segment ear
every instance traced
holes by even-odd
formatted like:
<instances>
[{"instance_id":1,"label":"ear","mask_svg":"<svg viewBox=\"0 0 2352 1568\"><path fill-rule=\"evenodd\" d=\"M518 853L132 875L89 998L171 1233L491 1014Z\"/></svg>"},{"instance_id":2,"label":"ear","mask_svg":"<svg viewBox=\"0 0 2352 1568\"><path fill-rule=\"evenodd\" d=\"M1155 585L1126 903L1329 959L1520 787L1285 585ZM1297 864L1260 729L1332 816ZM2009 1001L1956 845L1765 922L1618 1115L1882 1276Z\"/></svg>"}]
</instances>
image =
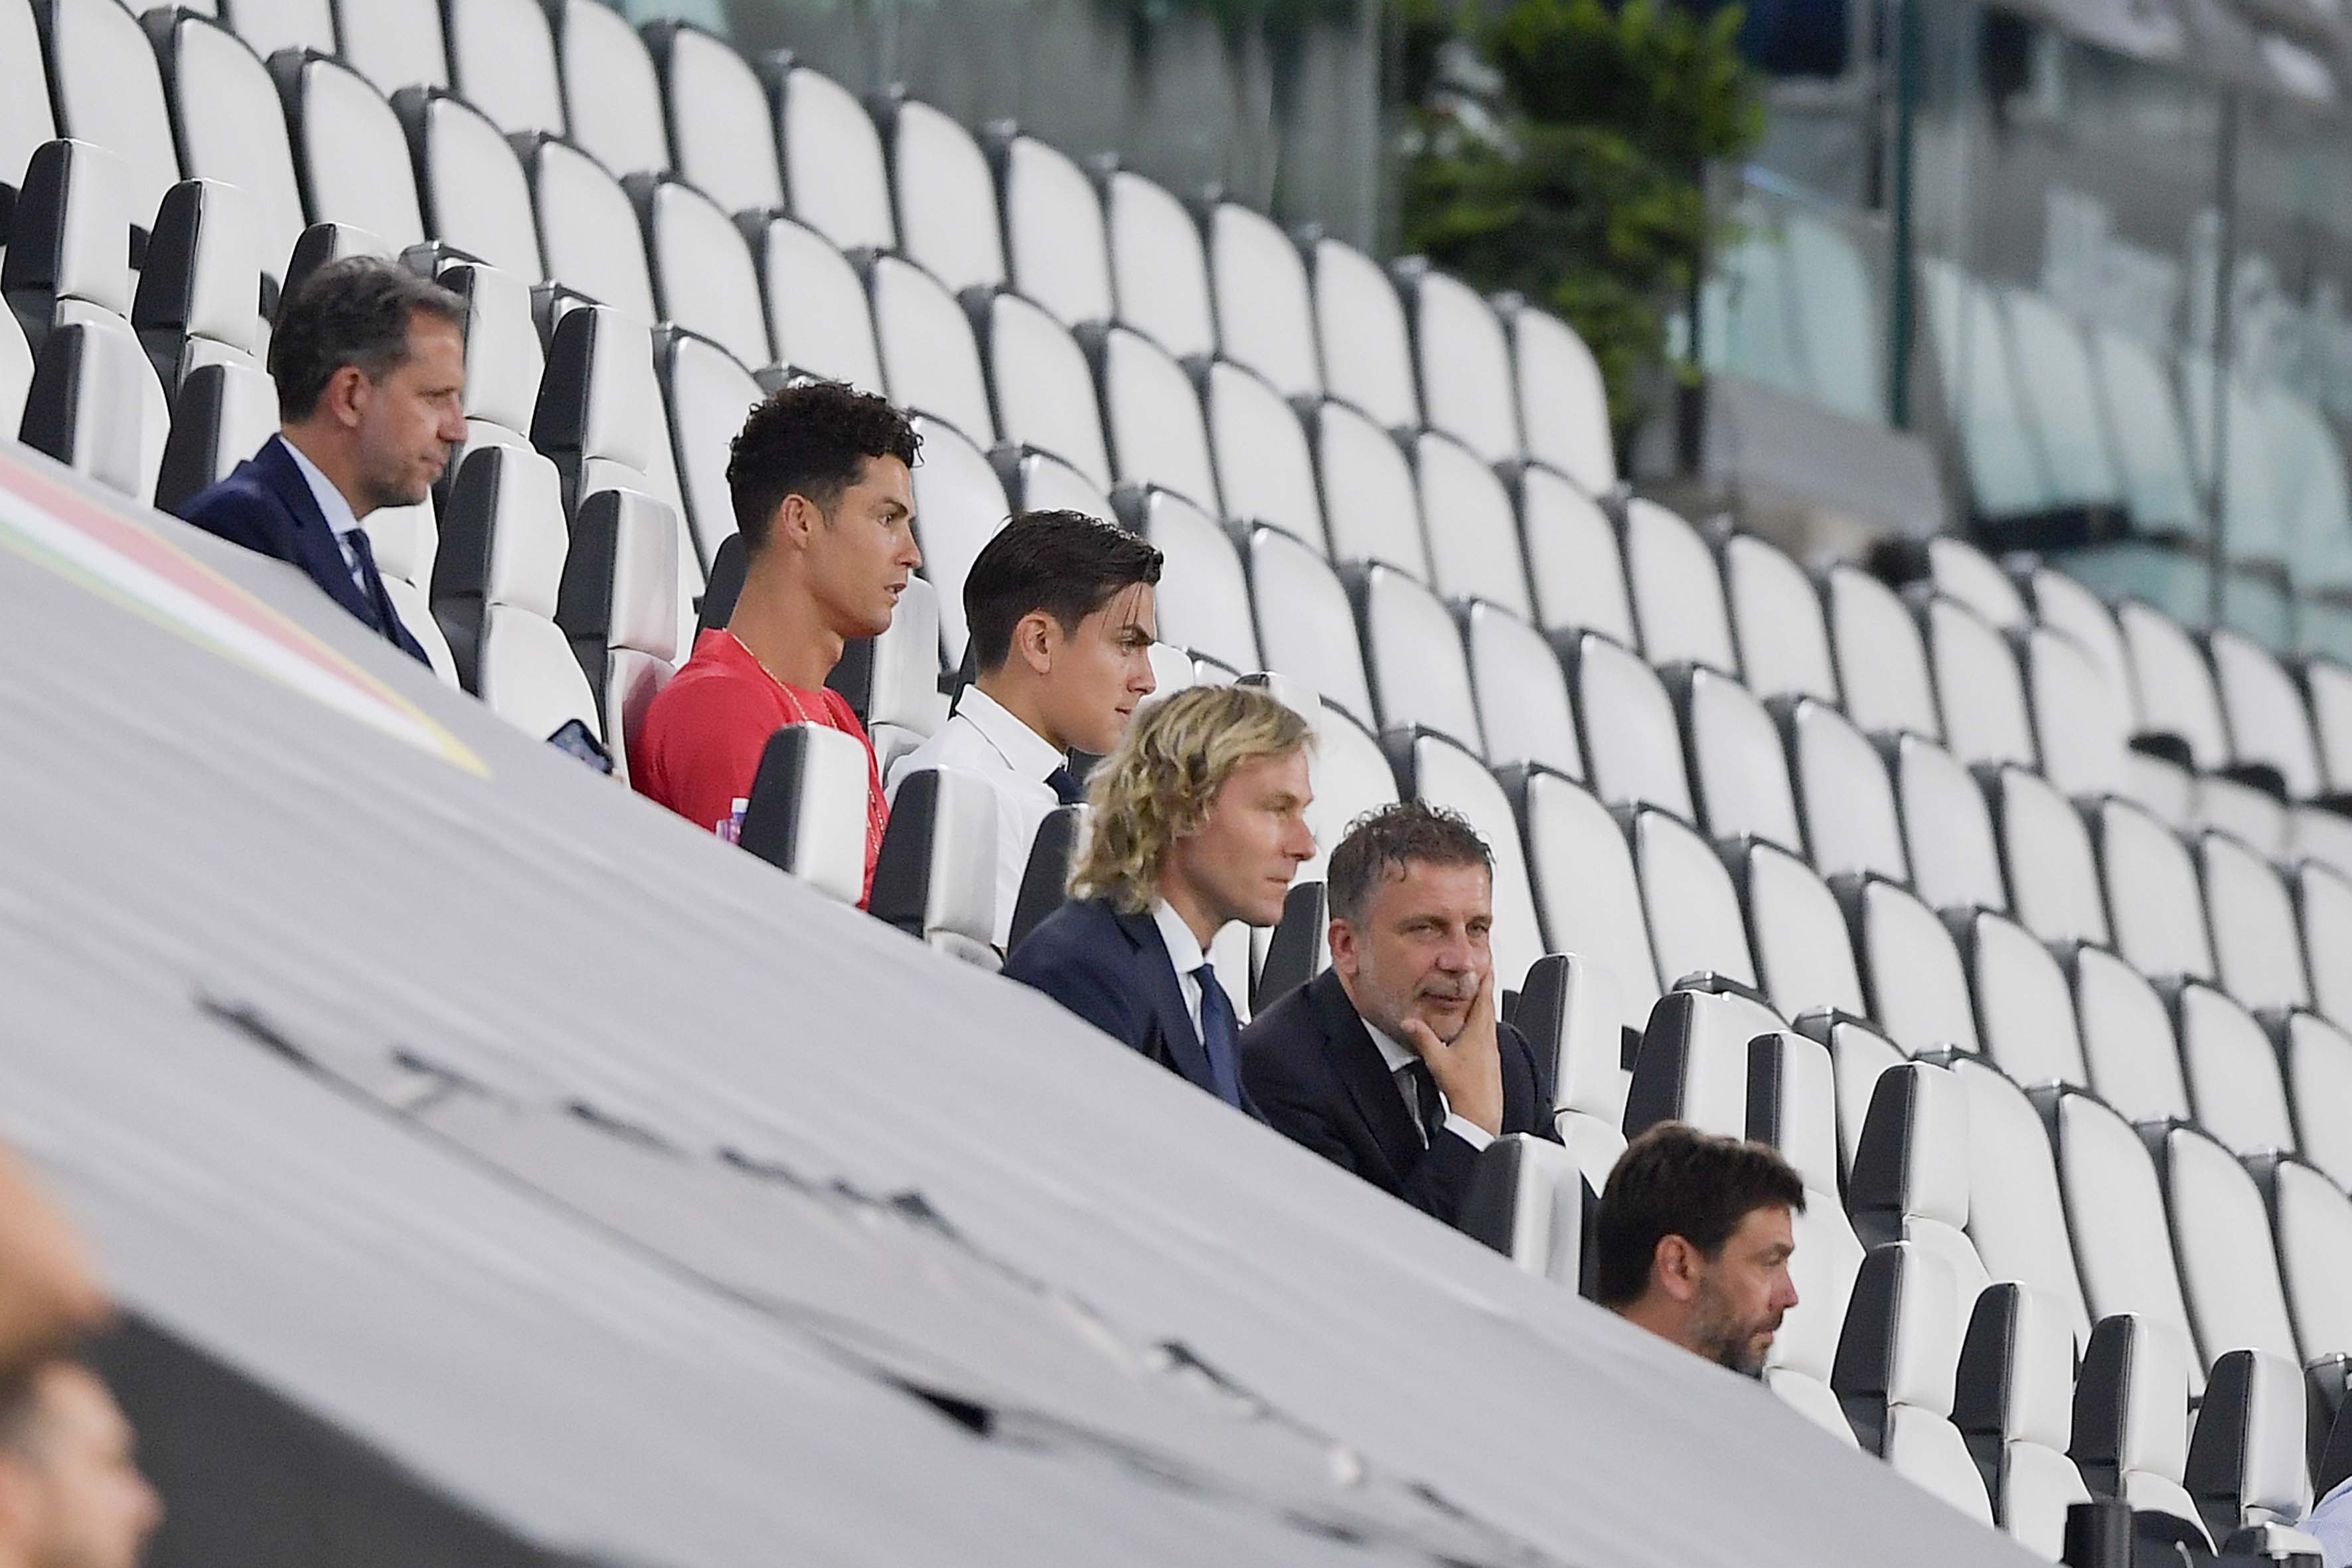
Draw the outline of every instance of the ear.
<instances>
[{"instance_id":1,"label":"ear","mask_svg":"<svg viewBox=\"0 0 2352 1568\"><path fill-rule=\"evenodd\" d=\"M805 549L811 537L824 522L823 512L805 496L794 492L787 494L778 508L771 531L772 541L784 543L796 550Z\"/></svg>"},{"instance_id":2,"label":"ear","mask_svg":"<svg viewBox=\"0 0 2352 1568\"><path fill-rule=\"evenodd\" d=\"M336 424L347 428L356 428L362 416L362 404L370 386L365 374L356 366L348 364L340 367L331 374L321 394L320 405Z\"/></svg>"},{"instance_id":3,"label":"ear","mask_svg":"<svg viewBox=\"0 0 2352 1568\"><path fill-rule=\"evenodd\" d=\"M1345 978L1352 979L1360 968L1356 932L1349 921L1335 917L1329 921L1327 931L1327 942L1332 967Z\"/></svg>"},{"instance_id":4,"label":"ear","mask_svg":"<svg viewBox=\"0 0 2352 1568\"><path fill-rule=\"evenodd\" d=\"M1060 628L1052 616L1042 610L1033 610L1023 616L1013 628L1011 643L1012 656L1024 662L1031 670L1041 677L1049 674L1053 658L1060 645Z\"/></svg>"},{"instance_id":5,"label":"ear","mask_svg":"<svg viewBox=\"0 0 2352 1568\"><path fill-rule=\"evenodd\" d=\"M1670 1234L1660 1238L1654 1250L1651 1273L1653 1286L1678 1302L1687 1302L1696 1295L1699 1258L1696 1250L1685 1237Z\"/></svg>"}]
</instances>

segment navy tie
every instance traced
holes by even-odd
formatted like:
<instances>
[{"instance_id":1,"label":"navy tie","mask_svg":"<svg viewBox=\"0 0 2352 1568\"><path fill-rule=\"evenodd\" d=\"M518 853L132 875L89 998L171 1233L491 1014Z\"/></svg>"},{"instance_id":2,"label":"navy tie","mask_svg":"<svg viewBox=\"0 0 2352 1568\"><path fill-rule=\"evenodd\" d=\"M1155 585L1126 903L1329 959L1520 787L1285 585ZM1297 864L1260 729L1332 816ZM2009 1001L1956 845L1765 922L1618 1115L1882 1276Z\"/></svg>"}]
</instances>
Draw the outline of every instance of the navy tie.
<instances>
[{"instance_id":1,"label":"navy tie","mask_svg":"<svg viewBox=\"0 0 2352 1568\"><path fill-rule=\"evenodd\" d=\"M375 629L396 641L391 630L396 621L381 575L373 558L371 541L363 529L353 528L346 536L356 560L358 582L370 607L369 620Z\"/></svg>"},{"instance_id":2,"label":"navy tie","mask_svg":"<svg viewBox=\"0 0 2352 1568\"><path fill-rule=\"evenodd\" d=\"M1237 1023L1230 1002L1209 963L1204 962L1192 973L1202 987L1200 1014L1202 1043L1208 1058L1214 1089L1220 1098L1238 1109L1242 1104L1236 1050Z\"/></svg>"},{"instance_id":3,"label":"navy tie","mask_svg":"<svg viewBox=\"0 0 2352 1568\"><path fill-rule=\"evenodd\" d=\"M1066 763L1057 766L1047 776L1045 782L1055 793L1060 805L1066 805L1084 802L1085 791Z\"/></svg>"},{"instance_id":4,"label":"navy tie","mask_svg":"<svg viewBox=\"0 0 2352 1568\"><path fill-rule=\"evenodd\" d=\"M1444 1127L1446 1115L1443 1098L1433 1071L1424 1060L1416 1059L1397 1069L1397 1077L1408 1086L1423 1146L1431 1146Z\"/></svg>"}]
</instances>

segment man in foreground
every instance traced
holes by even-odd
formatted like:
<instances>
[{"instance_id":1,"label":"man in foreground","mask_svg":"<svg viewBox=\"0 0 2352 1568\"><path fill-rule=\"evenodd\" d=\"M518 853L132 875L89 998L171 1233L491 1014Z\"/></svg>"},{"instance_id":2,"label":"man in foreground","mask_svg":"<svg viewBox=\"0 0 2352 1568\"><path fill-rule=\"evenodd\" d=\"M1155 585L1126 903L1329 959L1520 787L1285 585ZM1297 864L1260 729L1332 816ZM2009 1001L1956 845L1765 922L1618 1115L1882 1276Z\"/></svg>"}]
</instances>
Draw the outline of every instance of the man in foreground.
<instances>
[{"instance_id":1,"label":"man in foreground","mask_svg":"<svg viewBox=\"0 0 2352 1568\"><path fill-rule=\"evenodd\" d=\"M908 773L943 767L971 772L987 782L998 804L995 945L1004 948L1037 826L1058 806L1084 798L1067 763L1072 749L1103 756L1115 749L1138 705L1155 689L1150 651L1156 636L1154 589L1163 564L1159 552L1142 539L1111 523L1067 510L1040 510L1015 517L979 552L964 582L963 599L977 674L941 731L895 763L887 784L893 795Z\"/></svg>"},{"instance_id":2,"label":"man in foreground","mask_svg":"<svg viewBox=\"0 0 2352 1568\"><path fill-rule=\"evenodd\" d=\"M1331 968L1255 1017L1241 1037L1244 1085L1271 1126L1447 1225L1455 1224L1479 1152L1504 1132L1555 1136L1540 1098L1534 1052L1519 1032L1496 1018L1490 950L1492 862L1487 844L1458 813L1405 801L1359 818L1331 854L1326 876Z\"/></svg>"},{"instance_id":3,"label":"man in foreground","mask_svg":"<svg viewBox=\"0 0 2352 1568\"><path fill-rule=\"evenodd\" d=\"M1313 735L1306 718L1253 687L1204 687L1176 693L1144 711L1092 777L1090 835L1070 883L1074 899L1040 923L1011 954L1004 973L1047 994L1071 1012L1235 1108L1257 1116L1241 1084L1235 1014L1205 952L1230 921L1268 927L1279 921L1292 877L1315 848L1304 814L1312 796L1307 759Z\"/></svg>"},{"instance_id":4,"label":"man in foreground","mask_svg":"<svg viewBox=\"0 0 2352 1568\"><path fill-rule=\"evenodd\" d=\"M101 1326L110 1310L82 1244L16 1155L0 1145L0 1384L17 1369Z\"/></svg>"},{"instance_id":5,"label":"man in foreground","mask_svg":"<svg viewBox=\"0 0 2352 1568\"><path fill-rule=\"evenodd\" d=\"M744 582L727 626L703 632L688 661L648 707L629 769L638 791L708 831L726 831L737 799L747 799L768 741L782 726L820 724L853 735L866 747L869 763L865 892L869 897L888 809L870 739L845 698L825 687L848 639L887 631L900 595L922 558L914 536L911 473L921 440L903 414L882 399L832 382L788 385L753 409L733 444L727 481L746 557Z\"/></svg>"},{"instance_id":6,"label":"man in foreground","mask_svg":"<svg viewBox=\"0 0 2352 1568\"><path fill-rule=\"evenodd\" d=\"M0 1380L0 1568L132 1568L163 1514L160 1500L134 1464L132 1431L105 1384L80 1362L54 1356Z\"/></svg>"},{"instance_id":7,"label":"man in foreground","mask_svg":"<svg viewBox=\"0 0 2352 1568\"><path fill-rule=\"evenodd\" d=\"M1777 1152L1760 1143L1705 1134L1682 1122L1656 1123L1633 1141L1612 1172L1599 1204L1596 1234L1596 1299L1601 1306L1671 1342L1746 1376L1760 1375L1782 1316L1799 1303L1788 1264L1794 1248L1793 1217L1806 1204L1801 1179Z\"/></svg>"},{"instance_id":8,"label":"man in foreground","mask_svg":"<svg viewBox=\"0 0 2352 1568\"><path fill-rule=\"evenodd\" d=\"M232 542L299 566L347 611L420 662L427 657L394 610L362 523L377 510L420 504L441 476L452 448L465 439L463 304L456 295L389 260L355 256L321 266L297 286L281 306L269 349L269 367L278 390L282 430L224 479L184 503L183 519Z\"/></svg>"}]
</instances>

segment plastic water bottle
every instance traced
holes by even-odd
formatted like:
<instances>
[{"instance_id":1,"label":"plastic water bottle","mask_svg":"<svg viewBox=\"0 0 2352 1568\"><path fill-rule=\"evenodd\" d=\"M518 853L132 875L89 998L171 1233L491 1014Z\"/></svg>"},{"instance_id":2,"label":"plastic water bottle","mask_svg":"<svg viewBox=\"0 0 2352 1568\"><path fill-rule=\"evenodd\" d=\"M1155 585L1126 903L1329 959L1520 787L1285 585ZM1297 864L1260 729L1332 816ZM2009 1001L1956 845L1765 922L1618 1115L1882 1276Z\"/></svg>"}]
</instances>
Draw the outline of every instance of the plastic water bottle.
<instances>
[{"instance_id":1,"label":"plastic water bottle","mask_svg":"<svg viewBox=\"0 0 2352 1568\"><path fill-rule=\"evenodd\" d=\"M718 836L730 844L740 844L742 826L749 805L748 798L737 797L732 800L730 816L717 826Z\"/></svg>"}]
</instances>

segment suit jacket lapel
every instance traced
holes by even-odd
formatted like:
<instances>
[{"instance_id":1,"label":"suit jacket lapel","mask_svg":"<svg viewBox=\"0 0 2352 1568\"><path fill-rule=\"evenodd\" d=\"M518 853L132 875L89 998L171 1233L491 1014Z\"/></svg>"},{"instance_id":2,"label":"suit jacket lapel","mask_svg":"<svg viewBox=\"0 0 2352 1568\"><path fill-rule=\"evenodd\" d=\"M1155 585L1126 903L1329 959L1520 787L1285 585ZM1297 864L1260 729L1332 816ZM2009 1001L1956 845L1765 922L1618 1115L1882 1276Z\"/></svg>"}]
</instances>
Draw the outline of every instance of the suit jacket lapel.
<instances>
[{"instance_id":1,"label":"suit jacket lapel","mask_svg":"<svg viewBox=\"0 0 2352 1568\"><path fill-rule=\"evenodd\" d=\"M360 590L339 543L299 468L279 437L271 437L251 461L258 476L288 509L296 523L292 542L297 563L337 602L365 623L373 625L378 612Z\"/></svg>"},{"instance_id":2,"label":"suit jacket lapel","mask_svg":"<svg viewBox=\"0 0 2352 1568\"><path fill-rule=\"evenodd\" d=\"M1348 997L1335 972L1327 970L1308 985L1308 997L1321 1025L1325 1050L1396 1180L1420 1157L1423 1145L1384 1058Z\"/></svg>"},{"instance_id":3,"label":"suit jacket lapel","mask_svg":"<svg viewBox=\"0 0 2352 1568\"><path fill-rule=\"evenodd\" d=\"M1215 1094L1214 1077L1185 1003L1169 954L1150 913L1117 914L1118 924L1143 959L1141 978L1172 1063L1182 1077Z\"/></svg>"}]
</instances>

